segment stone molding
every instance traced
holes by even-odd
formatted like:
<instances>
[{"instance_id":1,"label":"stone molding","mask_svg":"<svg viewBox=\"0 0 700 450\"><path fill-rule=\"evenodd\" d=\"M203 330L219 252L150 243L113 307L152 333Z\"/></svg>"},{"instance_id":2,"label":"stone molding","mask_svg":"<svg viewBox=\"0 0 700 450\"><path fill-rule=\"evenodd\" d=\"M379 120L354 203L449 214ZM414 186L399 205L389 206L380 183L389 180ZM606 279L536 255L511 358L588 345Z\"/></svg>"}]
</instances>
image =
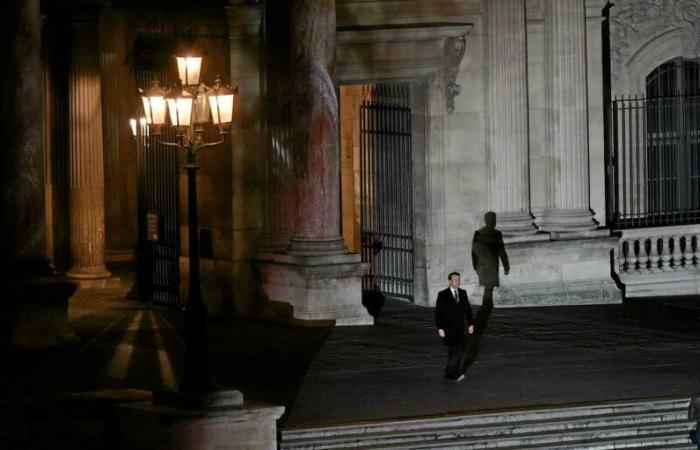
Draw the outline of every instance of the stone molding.
<instances>
[{"instance_id":1,"label":"stone molding","mask_svg":"<svg viewBox=\"0 0 700 450\"><path fill-rule=\"evenodd\" d=\"M629 93L624 91L625 83L631 74L628 66L632 60L645 51L656 40L662 38L669 33L676 33L680 36L679 48L675 49L676 56L683 56L687 58L695 58L700 57L700 0L627 0L618 3L611 9L610 22L611 47L610 51L611 67L611 73L613 85L621 93ZM655 61L655 65L663 63L670 55L666 51L663 60ZM654 68L648 66L647 71Z\"/></svg>"},{"instance_id":2,"label":"stone molding","mask_svg":"<svg viewBox=\"0 0 700 450\"><path fill-rule=\"evenodd\" d=\"M379 28L373 27L337 27L338 59L338 79L344 81L365 81L369 79L394 78L398 76L402 78L428 78L437 72L441 72L441 82L445 100L446 111L454 112L454 97L460 93L461 87L456 81L460 64L464 56L466 45L466 38L474 26L470 23L452 23L448 24L409 24ZM351 49L356 49L358 45L364 44L371 47L380 44L398 44L400 43L414 43L429 52L422 55L421 58L406 60L386 57L392 52L381 53L370 50L367 56L372 60L370 65L367 60L352 60L344 56L352 54Z\"/></svg>"}]
</instances>

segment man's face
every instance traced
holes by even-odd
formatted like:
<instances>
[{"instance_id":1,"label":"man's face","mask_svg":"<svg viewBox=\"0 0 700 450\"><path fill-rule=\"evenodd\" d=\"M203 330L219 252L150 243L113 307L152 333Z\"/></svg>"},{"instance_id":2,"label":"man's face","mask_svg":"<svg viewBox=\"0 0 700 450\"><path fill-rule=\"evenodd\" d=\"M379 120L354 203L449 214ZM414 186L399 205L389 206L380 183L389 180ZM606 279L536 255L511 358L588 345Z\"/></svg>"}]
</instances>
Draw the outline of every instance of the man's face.
<instances>
[{"instance_id":1,"label":"man's face","mask_svg":"<svg viewBox=\"0 0 700 450\"><path fill-rule=\"evenodd\" d=\"M460 285L460 276L456 275L454 275L450 278L449 283L452 288L458 288Z\"/></svg>"}]
</instances>

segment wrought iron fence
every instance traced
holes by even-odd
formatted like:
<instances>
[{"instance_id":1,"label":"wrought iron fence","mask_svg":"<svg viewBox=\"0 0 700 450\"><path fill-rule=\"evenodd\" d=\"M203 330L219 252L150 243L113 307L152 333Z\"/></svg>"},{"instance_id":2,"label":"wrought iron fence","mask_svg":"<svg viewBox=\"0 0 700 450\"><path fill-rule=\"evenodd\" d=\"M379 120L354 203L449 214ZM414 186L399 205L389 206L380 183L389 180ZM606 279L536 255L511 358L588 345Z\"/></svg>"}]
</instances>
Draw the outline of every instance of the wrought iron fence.
<instances>
[{"instance_id":1,"label":"wrought iron fence","mask_svg":"<svg viewBox=\"0 0 700 450\"><path fill-rule=\"evenodd\" d=\"M413 300L413 251L412 196L411 117L409 103L409 86L404 84L378 84L364 87L363 94L364 99L360 108L361 218L362 261L369 263L369 270L363 281L364 292L378 289L390 296Z\"/></svg>"},{"instance_id":2,"label":"wrought iron fence","mask_svg":"<svg viewBox=\"0 0 700 450\"><path fill-rule=\"evenodd\" d=\"M621 97L613 99L607 107L606 116L607 123L606 176L607 210L611 227L620 229L700 223L700 95L676 95L655 98L639 97Z\"/></svg>"}]
</instances>

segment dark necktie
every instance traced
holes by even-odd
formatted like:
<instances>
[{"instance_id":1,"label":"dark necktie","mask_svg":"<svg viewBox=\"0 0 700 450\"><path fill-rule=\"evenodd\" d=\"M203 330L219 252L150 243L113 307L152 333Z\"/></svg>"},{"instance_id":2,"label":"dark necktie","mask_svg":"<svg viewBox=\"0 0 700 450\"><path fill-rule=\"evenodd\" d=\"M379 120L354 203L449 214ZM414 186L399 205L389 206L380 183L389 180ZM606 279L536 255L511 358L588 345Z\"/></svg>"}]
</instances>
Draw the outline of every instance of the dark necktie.
<instances>
[{"instance_id":1,"label":"dark necktie","mask_svg":"<svg viewBox=\"0 0 700 450\"><path fill-rule=\"evenodd\" d=\"M458 291L456 290L454 291L453 291L455 302L457 303L459 302Z\"/></svg>"}]
</instances>

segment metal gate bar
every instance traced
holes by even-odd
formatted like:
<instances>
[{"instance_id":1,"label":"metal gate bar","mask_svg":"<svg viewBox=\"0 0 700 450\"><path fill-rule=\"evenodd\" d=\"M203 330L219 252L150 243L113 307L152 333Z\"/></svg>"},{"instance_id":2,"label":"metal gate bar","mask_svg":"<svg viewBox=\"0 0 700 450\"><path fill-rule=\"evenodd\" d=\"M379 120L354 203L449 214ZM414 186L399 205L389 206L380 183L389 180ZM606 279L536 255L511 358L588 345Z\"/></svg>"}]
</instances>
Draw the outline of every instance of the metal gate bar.
<instances>
[{"instance_id":1,"label":"metal gate bar","mask_svg":"<svg viewBox=\"0 0 700 450\"><path fill-rule=\"evenodd\" d=\"M145 259L144 268L149 271L148 278L143 285L148 291L142 293L143 297L161 305L180 306L179 285L180 230L179 189L179 156L176 150L158 144L154 136L143 136L141 144L142 154L138 155L139 171L138 179L139 205L139 227L140 233L139 258ZM144 88L149 86L154 77L159 77L163 86L169 86L175 81L166 67L156 71L153 67L144 68L137 65L134 72L137 86ZM153 42L141 48L159 48L159 43L167 42L173 29L168 23L162 23L157 26L137 31L138 39ZM163 127L163 139L174 141L175 137L170 127ZM155 218L156 229L148 229L147 216ZM149 60L136 54L136 61Z\"/></svg>"},{"instance_id":2,"label":"metal gate bar","mask_svg":"<svg viewBox=\"0 0 700 450\"><path fill-rule=\"evenodd\" d=\"M413 299L412 176L410 91L408 84L377 84L363 86L363 101L360 108L360 173L362 261L369 263L369 270L363 281L364 292L378 289L390 297Z\"/></svg>"},{"instance_id":3,"label":"metal gate bar","mask_svg":"<svg viewBox=\"0 0 700 450\"><path fill-rule=\"evenodd\" d=\"M700 219L700 95L682 95L653 98L640 97L616 98L608 105L608 148L606 165L608 181L607 200L612 226L619 229L697 223Z\"/></svg>"}]
</instances>

